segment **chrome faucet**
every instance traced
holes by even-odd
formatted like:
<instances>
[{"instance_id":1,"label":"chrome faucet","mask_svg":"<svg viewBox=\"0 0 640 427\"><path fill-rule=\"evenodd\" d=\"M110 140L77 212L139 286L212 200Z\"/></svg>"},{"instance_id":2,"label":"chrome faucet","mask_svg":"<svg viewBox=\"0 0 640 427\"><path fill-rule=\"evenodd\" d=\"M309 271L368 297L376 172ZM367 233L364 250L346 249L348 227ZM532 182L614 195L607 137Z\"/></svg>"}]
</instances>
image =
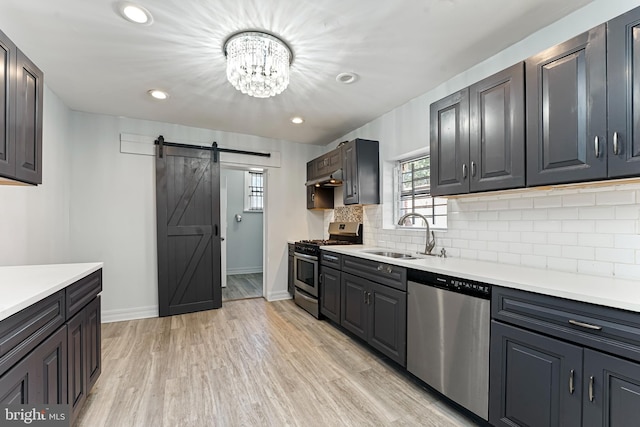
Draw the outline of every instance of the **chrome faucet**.
<instances>
[{"instance_id":1,"label":"chrome faucet","mask_svg":"<svg viewBox=\"0 0 640 427\"><path fill-rule=\"evenodd\" d=\"M424 215L414 212L409 212L401 217L398 221L398 225L403 225L405 220L410 217L417 217L422 218L426 226L425 251L421 254L427 255L431 255L431 252L435 246L435 237L434 233L430 229L429 223ZM431 241L430 239L431 234Z\"/></svg>"}]
</instances>

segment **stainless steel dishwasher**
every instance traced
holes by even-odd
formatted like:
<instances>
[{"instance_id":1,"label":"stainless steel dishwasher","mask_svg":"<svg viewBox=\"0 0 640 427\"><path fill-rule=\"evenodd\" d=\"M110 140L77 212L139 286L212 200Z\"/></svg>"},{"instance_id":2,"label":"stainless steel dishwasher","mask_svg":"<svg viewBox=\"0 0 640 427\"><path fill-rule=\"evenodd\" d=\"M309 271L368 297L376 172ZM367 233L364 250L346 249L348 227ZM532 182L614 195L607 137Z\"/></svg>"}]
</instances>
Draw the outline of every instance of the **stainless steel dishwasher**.
<instances>
[{"instance_id":1,"label":"stainless steel dishwasher","mask_svg":"<svg viewBox=\"0 0 640 427\"><path fill-rule=\"evenodd\" d=\"M407 370L452 400L484 419L488 420L490 318L490 305L491 285L474 281L418 270L408 270L407 335Z\"/></svg>"}]
</instances>

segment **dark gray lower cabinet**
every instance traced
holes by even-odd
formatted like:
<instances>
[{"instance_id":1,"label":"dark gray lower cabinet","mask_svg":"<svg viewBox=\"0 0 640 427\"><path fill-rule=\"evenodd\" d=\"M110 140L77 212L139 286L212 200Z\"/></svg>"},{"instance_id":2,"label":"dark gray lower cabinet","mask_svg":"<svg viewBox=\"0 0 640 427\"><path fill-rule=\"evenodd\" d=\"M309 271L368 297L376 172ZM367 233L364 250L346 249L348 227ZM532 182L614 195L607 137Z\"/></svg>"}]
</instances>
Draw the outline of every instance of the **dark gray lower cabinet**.
<instances>
[{"instance_id":1,"label":"dark gray lower cabinet","mask_svg":"<svg viewBox=\"0 0 640 427\"><path fill-rule=\"evenodd\" d=\"M97 296L89 303L68 322L68 402L71 409L71 423L75 420L87 397L89 391L97 379L101 371L100 296Z\"/></svg>"},{"instance_id":2,"label":"dark gray lower cabinet","mask_svg":"<svg viewBox=\"0 0 640 427\"><path fill-rule=\"evenodd\" d=\"M341 272L333 268L323 266L321 267L320 284L320 313L329 319L337 323L340 323L341 309Z\"/></svg>"},{"instance_id":3,"label":"dark gray lower cabinet","mask_svg":"<svg viewBox=\"0 0 640 427\"><path fill-rule=\"evenodd\" d=\"M392 288L343 272L341 280L342 297L341 302L341 325L357 336L367 341L370 345L401 365L406 367L406 292Z\"/></svg>"},{"instance_id":4,"label":"dark gray lower cabinet","mask_svg":"<svg viewBox=\"0 0 640 427\"><path fill-rule=\"evenodd\" d=\"M33 403L56 404L65 404L67 400L67 368L66 363L67 341L67 331L66 326L62 326L52 335L39 345L26 357L0 377L0 404L26 404Z\"/></svg>"},{"instance_id":5,"label":"dark gray lower cabinet","mask_svg":"<svg viewBox=\"0 0 640 427\"><path fill-rule=\"evenodd\" d=\"M596 351L585 349L584 354L584 379L583 393L584 399L583 426L637 426L640 422L640 364L625 360Z\"/></svg>"},{"instance_id":6,"label":"dark gray lower cabinet","mask_svg":"<svg viewBox=\"0 0 640 427\"><path fill-rule=\"evenodd\" d=\"M491 330L490 423L496 426L568 427L581 425L582 363L582 348L571 344L522 329L492 321Z\"/></svg>"}]
</instances>

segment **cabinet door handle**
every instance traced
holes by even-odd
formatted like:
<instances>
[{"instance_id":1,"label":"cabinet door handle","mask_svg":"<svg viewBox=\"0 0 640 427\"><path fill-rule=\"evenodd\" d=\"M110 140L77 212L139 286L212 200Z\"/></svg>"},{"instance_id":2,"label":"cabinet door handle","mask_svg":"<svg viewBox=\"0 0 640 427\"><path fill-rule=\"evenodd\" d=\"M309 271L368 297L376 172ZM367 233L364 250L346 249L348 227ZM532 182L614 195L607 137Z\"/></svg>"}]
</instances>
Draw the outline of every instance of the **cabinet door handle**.
<instances>
[{"instance_id":1,"label":"cabinet door handle","mask_svg":"<svg viewBox=\"0 0 640 427\"><path fill-rule=\"evenodd\" d=\"M600 156L599 137L596 135L594 139L594 146L595 154L596 158L599 158Z\"/></svg>"},{"instance_id":2,"label":"cabinet door handle","mask_svg":"<svg viewBox=\"0 0 640 427\"><path fill-rule=\"evenodd\" d=\"M475 177L476 173L476 165L475 161L472 161L471 164L471 176L474 177Z\"/></svg>"},{"instance_id":3,"label":"cabinet door handle","mask_svg":"<svg viewBox=\"0 0 640 427\"><path fill-rule=\"evenodd\" d=\"M581 327L592 330L602 330L601 326L594 325L570 319L568 322L573 325Z\"/></svg>"},{"instance_id":4,"label":"cabinet door handle","mask_svg":"<svg viewBox=\"0 0 640 427\"><path fill-rule=\"evenodd\" d=\"M369 304L370 306L371 302L371 292L367 292L367 304Z\"/></svg>"},{"instance_id":5,"label":"cabinet door handle","mask_svg":"<svg viewBox=\"0 0 640 427\"><path fill-rule=\"evenodd\" d=\"M315 193L312 193L311 196L311 201L314 202L315 198Z\"/></svg>"},{"instance_id":6,"label":"cabinet door handle","mask_svg":"<svg viewBox=\"0 0 640 427\"><path fill-rule=\"evenodd\" d=\"M594 377L592 376L590 376L589 385L589 398L590 402L593 402L595 398L594 393Z\"/></svg>"},{"instance_id":7,"label":"cabinet door handle","mask_svg":"<svg viewBox=\"0 0 640 427\"><path fill-rule=\"evenodd\" d=\"M382 264L379 264L377 268L378 271L382 271L384 267Z\"/></svg>"},{"instance_id":8,"label":"cabinet door handle","mask_svg":"<svg viewBox=\"0 0 640 427\"><path fill-rule=\"evenodd\" d=\"M569 385L569 390L570 394L573 394L575 389L574 384L574 370L572 369L570 370Z\"/></svg>"},{"instance_id":9,"label":"cabinet door handle","mask_svg":"<svg viewBox=\"0 0 640 427\"><path fill-rule=\"evenodd\" d=\"M466 162L464 165L463 163L462 169L463 179L466 179L467 177L467 167Z\"/></svg>"},{"instance_id":10,"label":"cabinet door handle","mask_svg":"<svg viewBox=\"0 0 640 427\"><path fill-rule=\"evenodd\" d=\"M367 291L365 290L363 290L363 303L366 304L367 304Z\"/></svg>"},{"instance_id":11,"label":"cabinet door handle","mask_svg":"<svg viewBox=\"0 0 640 427\"><path fill-rule=\"evenodd\" d=\"M614 155L618 155L619 153L619 141L618 132L614 132L613 137L613 153Z\"/></svg>"},{"instance_id":12,"label":"cabinet door handle","mask_svg":"<svg viewBox=\"0 0 640 427\"><path fill-rule=\"evenodd\" d=\"M319 277L319 284L322 284L323 282L323 274L320 274Z\"/></svg>"}]
</instances>

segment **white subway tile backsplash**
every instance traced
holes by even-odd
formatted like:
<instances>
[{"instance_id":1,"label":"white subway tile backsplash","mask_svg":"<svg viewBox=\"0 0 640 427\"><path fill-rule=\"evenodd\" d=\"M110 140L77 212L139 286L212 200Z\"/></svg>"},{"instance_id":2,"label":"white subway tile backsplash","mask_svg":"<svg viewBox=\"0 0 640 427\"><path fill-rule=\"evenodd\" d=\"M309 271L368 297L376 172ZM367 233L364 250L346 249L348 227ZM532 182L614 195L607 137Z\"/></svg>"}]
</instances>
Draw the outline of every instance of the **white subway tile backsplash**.
<instances>
[{"instance_id":1,"label":"white subway tile backsplash","mask_svg":"<svg viewBox=\"0 0 640 427\"><path fill-rule=\"evenodd\" d=\"M562 206L562 197L558 196L549 196L547 197L542 197L534 199L534 208L554 208Z\"/></svg>"},{"instance_id":2,"label":"white subway tile backsplash","mask_svg":"<svg viewBox=\"0 0 640 427\"><path fill-rule=\"evenodd\" d=\"M562 229L562 225L561 221L538 221L534 223L534 231L543 232L560 232Z\"/></svg>"},{"instance_id":3,"label":"white subway tile backsplash","mask_svg":"<svg viewBox=\"0 0 640 427\"><path fill-rule=\"evenodd\" d=\"M525 220L542 221L553 218L549 218L549 211L551 210L545 209L535 209L533 210L526 210L522 211L522 219Z\"/></svg>"},{"instance_id":4,"label":"white subway tile backsplash","mask_svg":"<svg viewBox=\"0 0 640 427\"><path fill-rule=\"evenodd\" d=\"M547 268L547 257L544 256L532 255L521 256L521 264L525 266L539 268Z\"/></svg>"},{"instance_id":5,"label":"white subway tile backsplash","mask_svg":"<svg viewBox=\"0 0 640 427\"><path fill-rule=\"evenodd\" d=\"M577 206L594 206L596 203L596 195L591 193L579 193L575 194L564 195L562 198L562 206L568 207Z\"/></svg>"},{"instance_id":6,"label":"white subway tile backsplash","mask_svg":"<svg viewBox=\"0 0 640 427\"><path fill-rule=\"evenodd\" d=\"M640 205L633 205L631 206L615 206L615 220L624 219L640 219Z\"/></svg>"},{"instance_id":7,"label":"white subway tile backsplash","mask_svg":"<svg viewBox=\"0 0 640 427\"><path fill-rule=\"evenodd\" d=\"M585 187L579 186L545 189L525 190L496 194L488 193L448 200L449 217L447 230L435 230L437 250L445 248L449 257L459 257L604 276L614 276L640 280L640 182L602 186ZM390 228L392 212L387 203L384 208L380 206L364 206L365 244L410 251L424 250L425 230L401 230ZM324 215L327 223L334 217L332 213Z\"/></svg>"},{"instance_id":8,"label":"white subway tile backsplash","mask_svg":"<svg viewBox=\"0 0 640 427\"><path fill-rule=\"evenodd\" d=\"M595 232L596 226L596 222L592 220L562 220L562 232L578 232L591 233Z\"/></svg>"},{"instance_id":9,"label":"white subway tile backsplash","mask_svg":"<svg viewBox=\"0 0 640 427\"><path fill-rule=\"evenodd\" d=\"M547 258L547 267L553 270L571 272L577 272L578 260L573 259L557 258Z\"/></svg>"},{"instance_id":10,"label":"white subway tile backsplash","mask_svg":"<svg viewBox=\"0 0 640 427\"><path fill-rule=\"evenodd\" d=\"M615 210L613 206L609 207L592 207L584 208L580 209L579 214L579 219L596 219L600 220L615 219Z\"/></svg>"},{"instance_id":11,"label":"white subway tile backsplash","mask_svg":"<svg viewBox=\"0 0 640 427\"><path fill-rule=\"evenodd\" d=\"M508 264L517 264L515 265L521 264L521 255L508 252L501 252L503 253L498 253L498 262Z\"/></svg>"},{"instance_id":12,"label":"white subway tile backsplash","mask_svg":"<svg viewBox=\"0 0 640 427\"><path fill-rule=\"evenodd\" d=\"M625 234L622 234L614 236L614 245L616 248L631 249L635 249L640 250L640 235L636 234L631 235Z\"/></svg>"},{"instance_id":13,"label":"white subway tile backsplash","mask_svg":"<svg viewBox=\"0 0 640 427\"><path fill-rule=\"evenodd\" d=\"M497 252L486 251L482 251L478 253L478 260L485 261L494 262L498 262L498 256Z\"/></svg>"},{"instance_id":14,"label":"white subway tile backsplash","mask_svg":"<svg viewBox=\"0 0 640 427\"><path fill-rule=\"evenodd\" d=\"M614 275L619 278L629 279L640 280L640 265L636 264L614 264Z\"/></svg>"},{"instance_id":15,"label":"white subway tile backsplash","mask_svg":"<svg viewBox=\"0 0 640 427\"><path fill-rule=\"evenodd\" d=\"M598 193L596 196L596 205L619 205L632 204L636 203L636 191L624 190L618 191L610 191Z\"/></svg>"},{"instance_id":16,"label":"white subway tile backsplash","mask_svg":"<svg viewBox=\"0 0 640 427\"><path fill-rule=\"evenodd\" d=\"M591 247L577 246L562 246L562 257L572 259L591 260L595 260L595 248Z\"/></svg>"},{"instance_id":17,"label":"white subway tile backsplash","mask_svg":"<svg viewBox=\"0 0 640 427\"><path fill-rule=\"evenodd\" d=\"M575 208L558 208L548 209L548 219L553 220L558 220L579 219L579 209L574 207Z\"/></svg>"},{"instance_id":18,"label":"white subway tile backsplash","mask_svg":"<svg viewBox=\"0 0 640 427\"><path fill-rule=\"evenodd\" d=\"M578 233L578 245L583 246L606 247L614 247L614 236L609 234L585 233Z\"/></svg>"},{"instance_id":19,"label":"white subway tile backsplash","mask_svg":"<svg viewBox=\"0 0 640 427\"><path fill-rule=\"evenodd\" d=\"M622 263L631 264L635 263L635 251L628 249L602 248L595 248L595 259L602 261L616 263Z\"/></svg>"},{"instance_id":20,"label":"white subway tile backsplash","mask_svg":"<svg viewBox=\"0 0 640 427\"><path fill-rule=\"evenodd\" d=\"M613 275L614 269L614 264L609 262L592 261L584 260L578 260L578 264L577 269L579 273L589 274L603 276L609 276Z\"/></svg>"},{"instance_id":21,"label":"white subway tile backsplash","mask_svg":"<svg viewBox=\"0 0 640 427\"><path fill-rule=\"evenodd\" d=\"M578 233L567 233L561 232L563 233L547 233L547 239L549 244L564 245L578 245Z\"/></svg>"},{"instance_id":22,"label":"white subway tile backsplash","mask_svg":"<svg viewBox=\"0 0 640 427\"><path fill-rule=\"evenodd\" d=\"M596 232L599 233L624 234L628 234L635 233L636 221L632 220L616 220L612 221L596 221Z\"/></svg>"}]
</instances>

